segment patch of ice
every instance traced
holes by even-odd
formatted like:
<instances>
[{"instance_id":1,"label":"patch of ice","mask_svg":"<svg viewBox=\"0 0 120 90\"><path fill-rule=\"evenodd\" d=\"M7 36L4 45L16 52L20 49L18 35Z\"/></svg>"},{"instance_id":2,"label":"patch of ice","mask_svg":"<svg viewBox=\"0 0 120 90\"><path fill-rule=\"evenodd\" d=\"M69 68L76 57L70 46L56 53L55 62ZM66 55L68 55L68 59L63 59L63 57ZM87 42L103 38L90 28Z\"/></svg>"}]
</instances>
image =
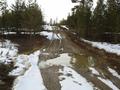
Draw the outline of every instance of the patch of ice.
<instances>
[{"instance_id":1,"label":"patch of ice","mask_svg":"<svg viewBox=\"0 0 120 90\"><path fill-rule=\"evenodd\" d=\"M95 68L91 67L89 69L91 70L93 74L97 75L101 75L99 73Z\"/></svg>"},{"instance_id":2,"label":"patch of ice","mask_svg":"<svg viewBox=\"0 0 120 90\"><path fill-rule=\"evenodd\" d=\"M118 78L119 79L120 79L120 75L113 69L108 67L109 72L113 74L112 75Z\"/></svg>"},{"instance_id":3,"label":"patch of ice","mask_svg":"<svg viewBox=\"0 0 120 90\"><path fill-rule=\"evenodd\" d=\"M113 90L118 90L120 89L116 87L110 80L101 78L102 77L98 77L99 81L100 80L108 86Z\"/></svg>"},{"instance_id":4,"label":"patch of ice","mask_svg":"<svg viewBox=\"0 0 120 90\"><path fill-rule=\"evenodd\" d=\"M92 84L88 82L87 81L85 78L72 69L68 67L64 67L63 70L61 68L59 71L60 74L63 74L59 76L61 86L61 90L94 90Z\"/></svg>"}]
</instances>

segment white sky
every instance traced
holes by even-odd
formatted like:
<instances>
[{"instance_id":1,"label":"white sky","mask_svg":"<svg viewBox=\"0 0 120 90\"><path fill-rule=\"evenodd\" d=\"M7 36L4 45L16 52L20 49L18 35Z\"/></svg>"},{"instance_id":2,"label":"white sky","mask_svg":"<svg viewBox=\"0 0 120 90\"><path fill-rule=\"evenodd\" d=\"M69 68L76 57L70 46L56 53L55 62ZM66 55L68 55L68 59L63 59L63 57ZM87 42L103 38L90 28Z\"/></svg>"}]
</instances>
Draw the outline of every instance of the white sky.
<instances>
[{"instance_id":1,"label":"white sky","mask_svg":"<svg viewBox=\"0 0 120 90\"><path fill-rule=\"evenodd\" d=\"M60 21L61 20L64 18L65 18L69 15L67 14L71 12L71 8L73 8L75 4L72 3L71 0L37 0L38 3L42 9L44 15L45 21L49 22L51 18L54 20ZM15 0L7 0L9 4L14 3ZM92 0L95 1L97 0Z\"/></svg>"},{"instance_id":2,"label":"white sky","mask_svg":"<svg viewBox=\"0 0 120 90\"><path fill-rule=\"evenodd\" d=\"M38 0L41 7L43 11L47 21L48 20L51 18L55 20L57 19L58 21L62 19L62 18L66 18L68 15L68 14L71 10L71 8L73 8L75 4L72 3L71 0Z\"/></svg>"}]
</instances>

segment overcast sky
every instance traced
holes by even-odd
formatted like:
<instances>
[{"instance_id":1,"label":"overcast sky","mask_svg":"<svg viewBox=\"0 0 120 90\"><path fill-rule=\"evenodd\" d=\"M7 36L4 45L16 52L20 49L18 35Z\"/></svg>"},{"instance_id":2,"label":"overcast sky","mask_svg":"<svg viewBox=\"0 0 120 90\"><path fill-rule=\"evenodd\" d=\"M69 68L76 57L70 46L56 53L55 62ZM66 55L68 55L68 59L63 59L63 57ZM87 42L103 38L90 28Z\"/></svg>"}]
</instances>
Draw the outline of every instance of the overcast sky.
<instances>
[{"instance_id":1,"label":"overcast sky","mask_svg":"<svg viewBox=\"0 0 120 90\"><path fill-rule=\"evenodd\" d=\"M73 8L75 4L72 3L71 0L37 0L37 1L41 8L43 12L45 20L48 22L49 22L51 18L54 20L56 20L57 18L58 21L63 19L64 18L65 18L69 15L67 14L71 12L71 8ZM15 0L7 0L10 6L11 3L14 3ZM97 0L93 0L95 1Z\"/></svg>"}]
</instances>

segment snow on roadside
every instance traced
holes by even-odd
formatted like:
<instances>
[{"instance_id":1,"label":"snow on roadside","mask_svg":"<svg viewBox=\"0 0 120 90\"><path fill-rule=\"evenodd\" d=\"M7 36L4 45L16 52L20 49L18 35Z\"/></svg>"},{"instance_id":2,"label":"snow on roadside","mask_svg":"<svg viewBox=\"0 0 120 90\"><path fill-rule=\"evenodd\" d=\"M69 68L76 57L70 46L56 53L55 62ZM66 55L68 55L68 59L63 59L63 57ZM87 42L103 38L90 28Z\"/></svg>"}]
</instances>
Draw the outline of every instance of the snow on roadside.
<instances>
[{"instance_id":1,"label":"snow on roadside","mask_svg":"<svg viewBox=\"0 0 120 90\"><path fill-rule=\"evenodd\" d=\"M104 49L105 51L110 53L114 53L118 55L120 55L120 44L112 44L104 42L97 42L89 41L84 39L80 39L83 41L87 43L92 44L93 47L96 47L100 49Z\"/></svg>"},{"instance_id":2,"label":"snow on roadside","mask_svg":"<svg viewBox=\"0 0 120 90\"><path fill-rule=\"evenodd\" d=\"M27 69L25 73L21 76L18 76L15 81L14 82L13 90L47 90L45 86L44 85L40 70L37 64L38 64L39 57L40 53L40 51L38 51L34 53L27 56L28 55L24 56L26 55L19 56L22 58L19 58L18 63L17 61L19 68L25 68ZM16 75L16 73L13 73L16 71L17 72L17 69L11 73ZM17 76L18 75L21 73L17 73Z\"/></svg>"},{"instance_id":3,"label":"snow on roadside","mask_svg":"<svg viewBox=\"0 0 120 90\"><path fill-rule=\"evenodd\" d=\"M59 70L60 75L59 78L61 86L61 90L94 90L93 85L91 83L87 82L87 80L82 76L75 71L71 68L67 67L63 67L65 68Z\"/></svg>"},{"instance_id":4,"label":"snow on roadside","mask_svg":"<svg viewBox=\"0 0 120 90\"><path fill-rule=\"evenodd\" d=\"M14 61L14 67L16 67L16 68L12 70L9 74L9 75L14 76L16 76L23 75L26 70L31 66L30 62L28 60L28 55L18 55L18 56Z\"/></svg>"},{"instance_id":5,"label":"snow on roadside","mask_svg":"<svg viewBox=\"0 0 120 90\"><path fill-rule=\"evenodd\" d=\"M44 31L40 32L41 35L46 36L48 36L46 37L50 40L58 39L62 39L62 38L60 34L58 34L51 32Z\"/></svg>"},{"instance_id":6,"label":"snow on roadside","mask_svg":"<svg viewBox=\"0 0 120 90\"><path fill-rule=\"evenodd\" d=\"M11 43L11 41L7 40L3 41L5 42L0 42L0 63L5 63L6 64L10 62L14 59L18 52L18 50L16 46L18 45Z\"/></svg>"},{"instance_id":7,"label":"snow on roadside","mask_svg":"<svg viewBox=\"0 0 120 90\"><path fill-rule=\"evenodd\" d=\"M108 86L113 90L118 90L120 89L116 87L110 80L101 78L102 77L98 77L99 81L100 80Z\"/></svg>"},{"instance_id":8,"label":"snow on roadside","mask_svg":"<svg viewBox=\"0 0 120 90\"><path fill-rule=\"evenodd\" d=\"M120 79L120 75L113 69L108 67L109 72L113 74L112 75L118 78L119 79Z\"/></svg>"}]
</instances>

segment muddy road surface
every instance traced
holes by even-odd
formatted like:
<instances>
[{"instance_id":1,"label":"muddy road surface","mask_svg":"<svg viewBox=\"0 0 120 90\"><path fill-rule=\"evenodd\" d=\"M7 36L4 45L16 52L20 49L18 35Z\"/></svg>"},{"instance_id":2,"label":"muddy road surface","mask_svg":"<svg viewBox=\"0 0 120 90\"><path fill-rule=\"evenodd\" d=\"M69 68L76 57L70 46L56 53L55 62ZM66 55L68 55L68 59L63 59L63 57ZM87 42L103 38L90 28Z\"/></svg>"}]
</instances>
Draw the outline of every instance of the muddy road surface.
<instances>
[{"instance_id":1,"label":"muddy road surface","mask_svg":"<svg viewBox=\"0 0 120 90\"><path fill-rule=\"evenodd\" d=\"M68 73L66 70L66 74L61 73L60 70L63 70L63 73L66 66L67 67L73 69L77 74L83 76L81 77L86 79L86 83L90 83L89 84L92 88L92 90L119 90L120 88L120 80L119 75L120 73L119 64L116 62L103 59L102 56L100 56L96 54L94 54L86 50L85 50L71 40L71 36L70 38L64 31L59 31L61 38L56 40L51 41L44 49L43 53L47 53L47 55L42 55L43 58L41 60L39 64L45 85L46 86L48 90L68 90L66 89L75 90L91 90L90 87L88 86L89 88L84 88L85 84L81 82L82 80L79 81L69 80L70 78L69 77L73 78L74 74L74 73L68 71ZM63 76L63 78L61 81L60 76L64 75ZM78 89L77 87L76 89L77 85L73 85L78 83ZM65 78L65 76L67 77L69 78ZM71 83L73 84L69 84L70 83ZM75 78L77 78L76 76Z\"/></svg>"},{"instance_id":2,"label":"muddy road surface","mask_svg":"<svg viewBox=\"0 0 120 90\"><path fill-rule=\"evenodd\" d=\"M31 53L36 51L39 50L40 52L38 56L38 60L37 64L36 64L39 69L40 74L43 81L44 88L40 90L120 90L120 67L119 69L120 64L119 63L114 61L106 60L101 56L98 55L94 53L92 53L84 49L72 41L71 37L69 37L65 31L61 29L60 30L56 30L48 32L47 31L43 31L42 35L46 37L40 41L41 40L37 40L34 46L38 48L33 48L31 49L30 50L31 45L29 45L30 47L25 47L30 49L29 50L27 48L27 53L28 51ZM27 67L22 74L17 76L17 78L18 78L25 75L26 73L32 65L31 65ZM18 83L13 82L13 87L17 87L15 85ZM22 44L24 46L25 42L24 44L22 43L21 45L19 42L19 49ZM12 89L15 90L19 90L21 89L15 88ZM36 84L34 84L34 87L37 87ZM15 43L17 43L17 41L12 41ZM26 54L26 52L21 52L24 54ZM42 44L40 43L45 42ZM30 55L29 53L28 57ZM33 47L33 42L32 44ZM31 59L34 60L36 59Z\"/></svg>"}]
</instances>

